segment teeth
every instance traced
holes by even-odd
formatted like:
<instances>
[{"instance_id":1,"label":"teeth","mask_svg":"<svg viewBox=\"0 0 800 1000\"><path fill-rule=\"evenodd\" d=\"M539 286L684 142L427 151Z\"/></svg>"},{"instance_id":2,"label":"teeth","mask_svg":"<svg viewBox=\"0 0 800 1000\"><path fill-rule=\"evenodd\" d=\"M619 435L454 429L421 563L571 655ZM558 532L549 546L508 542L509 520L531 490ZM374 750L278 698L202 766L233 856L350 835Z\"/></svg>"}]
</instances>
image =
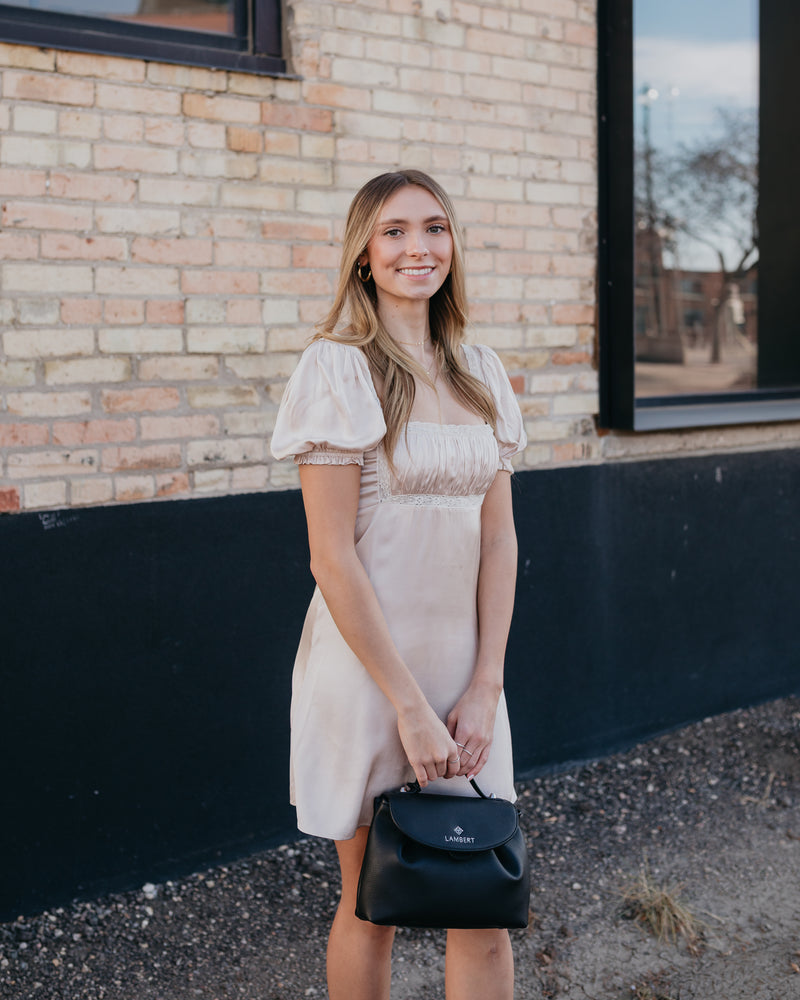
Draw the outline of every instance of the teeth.
<instances>
[{"instance_id":1,"label":"teeth","mask_svg":"<svg viewBox=\"0 0 800 1000\"><path fill-rule=\"evenodd\" d=\"M400 269L401 273L412 275L418 275L430 273L434 269L431 267L425 267L423 268L406 268Z\"/></svg>"}]
</instances>

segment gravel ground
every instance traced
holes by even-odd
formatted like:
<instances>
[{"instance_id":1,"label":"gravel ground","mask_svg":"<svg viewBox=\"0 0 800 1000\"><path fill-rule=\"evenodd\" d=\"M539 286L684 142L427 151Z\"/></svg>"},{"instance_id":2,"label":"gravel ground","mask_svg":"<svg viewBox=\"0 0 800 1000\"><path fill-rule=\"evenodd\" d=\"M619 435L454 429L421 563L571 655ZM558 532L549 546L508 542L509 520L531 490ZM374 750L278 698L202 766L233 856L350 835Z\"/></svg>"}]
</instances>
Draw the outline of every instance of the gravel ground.
<instances>
[{"instance_id":1,"label":"gravel ground","mask_svg":"<svg viewBox=\"0 0 800 1000\"><path fill-rule=\"evenodd\" d=\"M597 762L520 783L520 804L533 864L532 920L528 930L511 932L517 964L517 997L595 1000L800 1000L800 698L790 698L709 719ZM335 854L329 842L307 839L183 879L57 909L0 926L0 997L30 1000L292 1000L325 996L324 959L327 928L338 897ZM695 948L682 941L658 942L622 906L621 888L645 867L654 882L668 886L703 923ZM441 932L400 930L395 949L393 1000L425 1000L443 997L444 937Z\"/></svg>"}]
</instances>

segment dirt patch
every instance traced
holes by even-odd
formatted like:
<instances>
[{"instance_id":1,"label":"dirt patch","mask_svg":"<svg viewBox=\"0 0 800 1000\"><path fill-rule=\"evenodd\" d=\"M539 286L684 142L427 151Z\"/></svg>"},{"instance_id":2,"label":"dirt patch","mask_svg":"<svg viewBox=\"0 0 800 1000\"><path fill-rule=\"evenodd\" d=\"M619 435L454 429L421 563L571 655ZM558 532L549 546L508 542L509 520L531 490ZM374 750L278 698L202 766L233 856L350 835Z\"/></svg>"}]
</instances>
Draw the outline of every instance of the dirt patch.
<instances>
[{"instance_id":1,"label":"dirt patch","mask_svg":"<svg viewBox=\"0 0 800 1000\"><path fill-rule=\"evenodd\" d=\"M791 1000L800 994L800 702L792 698L706 720L605 759L519 784L520 805L533 863L532 921L528 930L511 932L517 964L517 997L569 1000ZM0 997L24 1000L295 1000L325 997L324 959L327 930L337 899L336 863L332 844L308 839L184 879L72 905L0 926ZM621 890L644 866L654 881L674 890L703 927L697 943L658 941L625 912ZM441 932L400 930L395 952L392 1000L442 1000L445 938Z\"/></svg>"}]
</instances>

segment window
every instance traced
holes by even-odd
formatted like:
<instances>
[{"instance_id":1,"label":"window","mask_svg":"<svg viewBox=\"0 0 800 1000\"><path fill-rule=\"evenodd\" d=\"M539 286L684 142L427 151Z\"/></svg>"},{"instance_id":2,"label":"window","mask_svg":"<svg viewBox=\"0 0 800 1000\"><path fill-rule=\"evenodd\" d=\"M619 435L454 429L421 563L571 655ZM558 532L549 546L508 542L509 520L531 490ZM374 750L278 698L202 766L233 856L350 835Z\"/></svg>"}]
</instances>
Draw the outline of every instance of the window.
<instances>
[{"instance_id":1,"label":"window","mask_svg":"<svg viewBox=\"0 0 800 1000\"><path fill-rule=\"evenodd\" d=\"M285 65L281 57L280 0L7 0L0 4L0 40L71 50L126 56L258 73L284 73Z\"/></svg>"},{"instance_id":2,"label":"window","mask_svg":"<svg viewBox=\"0 0 800 1000\"><path fill-rule=\"evenodd\" d=\"M794 42L800 30L800 4L792 0L674 0L669 5L650 0L600 0L600 300L601 423L614 428L648 429L800 418L800 309L795 305L800 242L800 191L792 164L800 150L800 119L792 112L796 84Z\"/></svg>"}]
</instances>

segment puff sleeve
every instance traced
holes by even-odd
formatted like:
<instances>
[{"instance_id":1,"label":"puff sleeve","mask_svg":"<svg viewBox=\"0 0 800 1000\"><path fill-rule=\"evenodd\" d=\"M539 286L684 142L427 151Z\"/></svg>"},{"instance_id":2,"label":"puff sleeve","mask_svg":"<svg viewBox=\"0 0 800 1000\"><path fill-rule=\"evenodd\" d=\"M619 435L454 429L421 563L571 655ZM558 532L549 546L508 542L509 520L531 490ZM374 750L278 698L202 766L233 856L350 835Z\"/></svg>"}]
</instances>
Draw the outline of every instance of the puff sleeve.
<instances>
[{"instance_id":1,"label":"puff sleeve","mask_svg":"<svg viewBox=\"0 0 800 1000\"><path fill-rule=\"evenodd\" d=\"M525 448L527 440L520 408L506 372L499 357L490 347L471 345L465 347L471 372L482 380L490 391L494 400L497 412L495 435L498 443L500 458L499 468L505 471L512 472L511 458Z\"/></svg>"},{"instance_id":2,"label":"puff sleeve","mask_svg":"<svg viewBox=\"0 0 800 1000\"><path fill-rule=\"evenodd\" d=\"M271 442L271 452L278 460L292 455L298 464L363 464L364 452L375 447L384 436L386 428L380 403L373 385L367 361L360 348L320 338L307 347L288 383L281 402Z\"/></svg>"}]
</instances>

